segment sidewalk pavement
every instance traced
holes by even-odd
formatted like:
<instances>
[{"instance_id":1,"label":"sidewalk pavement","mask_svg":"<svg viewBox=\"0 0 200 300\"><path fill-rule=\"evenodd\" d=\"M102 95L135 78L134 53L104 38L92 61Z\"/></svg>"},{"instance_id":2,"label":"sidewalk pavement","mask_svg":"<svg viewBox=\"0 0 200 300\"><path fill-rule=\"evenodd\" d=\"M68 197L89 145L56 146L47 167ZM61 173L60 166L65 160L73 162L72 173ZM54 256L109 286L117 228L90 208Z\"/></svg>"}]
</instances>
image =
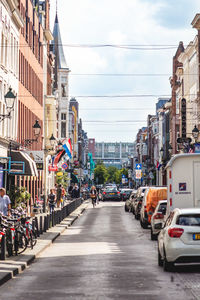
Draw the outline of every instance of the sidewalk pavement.
<instances>
[{"instance_id":1,"label":"sidewalk pavement","mask_svg":"<svg viewBox=\"0 0 200 300\"><path fill-rule=\"evenodd\" d=\"M50 228L46 233L44 233L38 238L36 246L32 249L26 249L26 251L18 256L8 258L4 261L0 260L0 286L6 282L10 279L19 274L39 256L42 251L43 251L53 243L57 237L59 237L66 229L72 225L77 218L79 218L88 206L90 202L87 200L82 204L73 212L59 224L54 227Z\"/></svg>"}]
</instances>

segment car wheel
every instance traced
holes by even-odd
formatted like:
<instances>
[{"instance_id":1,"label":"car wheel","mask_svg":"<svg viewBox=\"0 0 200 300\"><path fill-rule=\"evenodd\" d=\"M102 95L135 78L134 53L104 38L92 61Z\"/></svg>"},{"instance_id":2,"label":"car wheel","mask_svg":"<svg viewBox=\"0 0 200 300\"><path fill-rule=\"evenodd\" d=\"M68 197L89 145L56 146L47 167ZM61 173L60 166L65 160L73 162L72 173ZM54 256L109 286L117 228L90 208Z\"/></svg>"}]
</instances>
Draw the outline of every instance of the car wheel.
<instances>
[{"instance_id":1,"label":"car wheel","mask_svg":"<svg viewBox=\"0 0 200 300\"><path fill-rule=\"evenodd\" d=\"M154 235L151 227L151 239L152 241L157 240L157 235L155 233Z\"/></svg>"},{"instance_id":2,"label":"car wheel","mask_svg":"<svg viewBox=\"0 0 200 300\"><path fill-rule=\"evenodd\" d=\"M125 212L129 212L129 211L126 205L125 207Z\"/></svg>"},{"instance_id":3,"label":"car wheel","mask_svg":"<svg viewBox=\"0 0 200 300\"><path fill-rule=\"evenodd\" d=\"M163 265L163 261L160 254L159 247L158 250L158 266L162 267Z\"/></svg>"},{"instance_id":4,"label":"car wheel","mask_svg":"<svg viewBox=\"0 0 200 300\"><path fill-rule=\"evenodd\" d=\"M140 220L141 227L144 229L147 229L148 228L148 224L145 223Z\"/></svg>"},{"instance_id":5,"label":"car wheel","mask_svg":"<svg viewBox=\"0 0 200 300\"><path fill-rule=\"evenodd\" d=\"M172 272L174 269L174 263L172 262L168 262L166 258L166 254L165 254L163 262L163 267L164 271L168 272Z\"/></svg>"}]
</instances>

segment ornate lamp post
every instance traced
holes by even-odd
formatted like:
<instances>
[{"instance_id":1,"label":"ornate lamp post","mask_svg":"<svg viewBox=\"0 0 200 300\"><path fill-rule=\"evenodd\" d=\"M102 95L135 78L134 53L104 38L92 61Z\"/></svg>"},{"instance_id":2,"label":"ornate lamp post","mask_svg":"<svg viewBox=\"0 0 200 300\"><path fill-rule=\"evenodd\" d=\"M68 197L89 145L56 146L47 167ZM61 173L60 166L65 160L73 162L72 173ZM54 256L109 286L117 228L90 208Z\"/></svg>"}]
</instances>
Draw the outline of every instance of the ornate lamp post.
<instances>
[{"instance_id":1,"label":"ornate lamp post","mask_svg":"<svg viewBox=\"0 0 200 300\"><path fill-rule=\"evenodd\" d=\"M196 125L195 125L193 130L192 131L192 135L195 141L195 144L197 142L199 135L199 131Z\"/></svg>"}]
</instances>

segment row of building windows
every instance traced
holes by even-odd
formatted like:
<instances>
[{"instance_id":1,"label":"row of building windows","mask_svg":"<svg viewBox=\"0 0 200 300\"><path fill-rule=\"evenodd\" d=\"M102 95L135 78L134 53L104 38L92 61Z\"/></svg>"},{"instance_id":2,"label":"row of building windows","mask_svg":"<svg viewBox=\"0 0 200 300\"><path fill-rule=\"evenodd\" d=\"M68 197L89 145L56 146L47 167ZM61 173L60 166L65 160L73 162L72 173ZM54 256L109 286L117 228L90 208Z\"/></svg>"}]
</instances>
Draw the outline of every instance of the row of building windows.
<instances>
[{"instance_id":1,"label":"row of building windows","mask_svg":"<svg viewBox=\"0 0 200 300\"><path fill-rule=\"evenodd\" d=\"M42 82L34 71L30 64L29 63L25 58L23 54L19 50L19 79L20 81L24 86L40 104L43 105L43 84Z\"/></svg>"},{"instance_id":2,"label":"row of building windows","mask_svg":"<svg viewBox=\"0 0 200 300\"><path fill-rule=\"evenodd\" d=\"M11 138L15 140L17 136L17 129L15 125L17 121L17 102L15 102L14 105L14 109L11 113L11 118L6 118L0 122L0 136L3 137ZM6 109L5 101L4 97L5 95L8 91L8 84L5 82L0 81L0 114L2 114L4 115L8 113ZM16 92L14 91L13 91L14 93Z\"/></svg>"},{"instance_id":3,"label":"row of building windows","mask_svg":"<svg viewBox=\"0 0 200 300\"><path fill-rule=\"evenodd\" d=\"M23 28L22 27L21 32L29 46L32 50L39 63L43 66L43 48L42 41L40 41L40 35L41 25L38 21L38 30L36 30L35 20L36 16L35 10L33 7L33 22L30 21L30 19L28 9L28 1L26 1L26 9L21 2L20 7L20 11L23 18L25 24Z\"/></svg>"},{"instance_id":4,"label":"row of building windows","mask_svg":"<svg viewBox=\"0 0 200 300\"><path fill-rule=\"evenodd\" d=\"M13 35L12 32L8 37L8 35L6 36L3 32L1 35L1 58L0 56L1 61L1 65L7 69L10 69L16 76L18 73L18 43L16 39Z\"/></svg>"}]
</instances>

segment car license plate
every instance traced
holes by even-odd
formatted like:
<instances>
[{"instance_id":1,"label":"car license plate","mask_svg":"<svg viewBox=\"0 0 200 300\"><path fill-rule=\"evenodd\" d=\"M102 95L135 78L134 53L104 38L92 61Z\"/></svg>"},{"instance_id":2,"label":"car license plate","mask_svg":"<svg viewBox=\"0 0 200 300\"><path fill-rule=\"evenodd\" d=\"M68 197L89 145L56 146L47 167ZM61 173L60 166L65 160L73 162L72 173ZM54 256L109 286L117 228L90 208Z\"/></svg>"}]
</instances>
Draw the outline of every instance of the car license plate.
<instances>
[{"instance_id":1,"label":"car license plate","mask_svg":"<svg viewBox=\"0 0 200 300\"><path fill-rule=\"evenodd\" d=\"M193 240L200 240L200 234L193 234Z\"/></svg>"},{"instance_id":2,"label":"car license plate","mask_svg":"<svg viewBox=\"0 0 200 300\"><path fill-rule=\"evenodd\" d=\"M114 193L110 193L110 195L114 195Z\"/></svg>"}]
</instances>

